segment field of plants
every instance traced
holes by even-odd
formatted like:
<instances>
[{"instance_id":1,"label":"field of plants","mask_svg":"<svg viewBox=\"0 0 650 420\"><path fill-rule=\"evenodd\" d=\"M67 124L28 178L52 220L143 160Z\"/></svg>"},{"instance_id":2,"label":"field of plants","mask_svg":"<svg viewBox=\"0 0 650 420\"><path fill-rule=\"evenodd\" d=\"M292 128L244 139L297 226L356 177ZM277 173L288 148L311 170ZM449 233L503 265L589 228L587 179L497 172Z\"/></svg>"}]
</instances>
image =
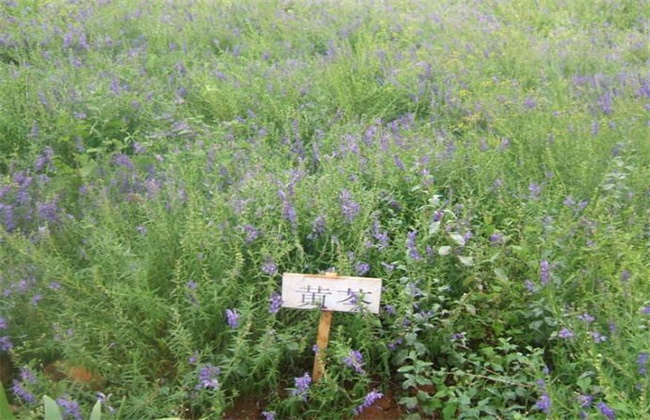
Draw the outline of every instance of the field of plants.
<instances>
[{"instance_id":1,"label":"field of plants","mask_svg":"<svg viewBox=\"0 0 650 420\"><path fill-rule=\"evenodd\" d=\"M158 0L1 0L0 5L0 374L7 401L0 396L0 417L87 419L98 400L103 418L132 419L179 418L358 419L549 418L650 419L650 2L635 0L398 0L394 1L274 0ZM281 308L282 273L327 273L383 279L380 313L335 313L322 380L311 380L319 311Z\"/></svg>"}]
</instances>

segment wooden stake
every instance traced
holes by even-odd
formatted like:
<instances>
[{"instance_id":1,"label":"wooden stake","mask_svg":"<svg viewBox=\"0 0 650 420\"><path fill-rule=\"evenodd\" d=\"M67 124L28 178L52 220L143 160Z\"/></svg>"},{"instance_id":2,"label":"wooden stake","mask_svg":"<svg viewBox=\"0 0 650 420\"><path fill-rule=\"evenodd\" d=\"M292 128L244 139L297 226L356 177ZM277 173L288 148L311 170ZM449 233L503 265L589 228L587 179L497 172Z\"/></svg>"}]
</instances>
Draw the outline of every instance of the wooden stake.
<instances>
[{"instance_id":1,"label":"wooden stake","mask_svg":"<svg viewBox=\"0 0 650 420\"><path fill-rule=\"evenodd\" d=\"M321 310L317 339L317 351L314 358L312 377L314 383L321 379L324 373L325 365L325 349L327 348L333 315L333 311L325 310ZM326 277L337 277L337 273L333 272L331 273L326 273Z\"/></svg>"},{"instance_id":2,"label":"wooden stake","mask_svg":"<svg viewBox=\"0 0 650 420\"><path fill-rule=\"evenodd\" d=\"M328 344L331 323L333 315L333 311L322 310L320 316L317 340L317 352L314 359L313 371L312 376L313 382L316 382L323 376L325 367L325 350Z\"/></svg>"}]
</instances>

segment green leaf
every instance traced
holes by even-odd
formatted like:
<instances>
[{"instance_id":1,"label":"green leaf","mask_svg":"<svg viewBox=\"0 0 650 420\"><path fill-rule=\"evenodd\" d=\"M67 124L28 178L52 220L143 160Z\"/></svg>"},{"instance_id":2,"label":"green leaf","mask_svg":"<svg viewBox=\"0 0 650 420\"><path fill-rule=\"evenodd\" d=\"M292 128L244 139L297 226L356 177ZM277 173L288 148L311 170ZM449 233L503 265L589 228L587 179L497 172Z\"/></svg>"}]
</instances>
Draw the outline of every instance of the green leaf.
<instances>
[{"instance_id":1,"label":"green leaf","mask_svg":"<svg viewBox=\"0 0 650 420\"><path fill-rule=\"evenodd\" d=\"M0 418L2 419L13 420L13 416L10 409L6 396L2 383L0 381Z\"/></svg>"},{"instance_id":2,"label":"green leaf","mask_svg":"<svg viewBox=\"0 0 650 420\"><path fill-rule=\"evenodd\" d=\"M447 255L451 252L452 248L449 246L441 246L438 250L438 254L442 256Z\"/></svg>"},{"instance_id":3,"label":"green leaf","mask_svg":"<svg viewBox=\"0 0 650 420\"><path fill-rule=\"evenodd\" d=\"M44 410L44 420L62 420L62 416L58 405L53 399L46 395L43 396Z\"/></svg>"},{"instance_id":4,"label":"green leaf","mask_svg":"<svg viewBox=\"0 0 650 420\"><path fill-rule=\"evenodd\" d=\"M468 266L472 266L473 264L473 258L470 256L458 256L459 260L463 265Z\"/></svg>"},{"instance_id":5,"label":"green leaf","mask_svg":"<svg viewBox=\"0 0 650 420\"><path fill-rule=\"evenodd\" d=\"M92 410L89 420L100 420L101 418L101 402L98 400L95 404Z\"/></svg>"},{"instance_id":6,"label":"green leaf","mask_svg":"<svg viewBox=\"0 0 650 420\"><path fill-rule=\"evenodd\" d=\"M465 240L463 236L458 234L450 234L450 238L460 246L464 246L465 244Z\"/></svg>"},{"instance_id":7,"label":"green leaf","mask_svg":"<svg viewBox=\"0 0 650 420\"><path fill-rule=\"evenodd\" d=\"M442 222L438 221L436 222L432 222L429 227L429 235L434 235L439 231L441 223Z\"/></svg>"},{"instance_id":8,"label":"green leaf","mask_svg":"<svg viewBox=\"0 0 650 420\"><path fill-rule=\"evenodd\" d=\"M420 376L416 376L415 379L418 385L431 385L433 384L432 380L429 379L425 377Z\"/></svg>"},{"instance_id":9,"label":"green leaf","mask_svg":"<svg viewBox=\"0 0 650 420\"><path fill-rule=\"evenodd\" d=\"M494 272L498 280L499 280L503 282L507 282L508 280L508 278L503 269L499 268L495 268L497 269L494 269Z\"/></svg>"},{"instance_id":10,"label":"green leaf","mask_svg":"<svg viewBox=\"0 0 650 420\"><path fill-rule=\"evenodd\" d=\"M399 372L402 373L411 371L415 368L411 365L405 365L407 366L402 366L396 370Z\"/></svg>"},{"instance_id":11,"label":"green leaf","mask_svg":"<svg viewBox=\"0 0 650 420\"><path fill-rule=\"evenodd\" d=\"M404 397L399 400L400 404L404 405L410 410L411 410L415 409L418 405L418 401L416 397Z\"/></svg>"},{"instance_id":12,"label":"green leaf","mask_svg":"<svg viewBox=\"0 0 650 420\"><path fill-rule=\"evenodd\" d=\"M446 419L452 419L456 417L456 415L457 405L453 403L448 403L445 407L442 411L443 411L443 418Z\"/></svg>"}]
</instances>

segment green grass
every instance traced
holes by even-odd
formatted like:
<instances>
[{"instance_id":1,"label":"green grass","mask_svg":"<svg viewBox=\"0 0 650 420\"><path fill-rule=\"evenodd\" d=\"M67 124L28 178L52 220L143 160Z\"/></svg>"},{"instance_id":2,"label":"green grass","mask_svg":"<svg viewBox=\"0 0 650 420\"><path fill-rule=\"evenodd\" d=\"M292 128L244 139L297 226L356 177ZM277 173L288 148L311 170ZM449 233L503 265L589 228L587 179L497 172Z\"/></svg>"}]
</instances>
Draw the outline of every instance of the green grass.
<instances>
[{"instance_id":1,"label":"green grass","mask_svg":"<svg viewBox=\"0 0 650 420\"><path fill-rule=\"evenodd\" d=\"M66 411L73 400L88 414L102 391L104 413L121 418L218 418L241 401L259 400L259 409L281 418L351 418L372 390L392 395L404 418L574 418L582 414L639 419L649 416L650 290L648 283L650 148L647 141L650 103L647 3L634 1L400 2L367 5L348 2L146 2L97 0L86 2L3 2L0 13L0 97L0 355L14 367L5 386L17 419L42 415L41 398L48 394ZM269 312L269 301L280 289L282 272L322 273L326 271L383 278L382 312L378 315L336 313L324 377L304 394L295 380L311 370L319 312L288 309ZM352 350L362 352L362 372L345 363ZM59 360L69 369L54 379L45 367ZM73 367L93 374L92 387L77 379ZM227 308L239 314L237 327L228 326Z\"/></svg>"}]
</instances>

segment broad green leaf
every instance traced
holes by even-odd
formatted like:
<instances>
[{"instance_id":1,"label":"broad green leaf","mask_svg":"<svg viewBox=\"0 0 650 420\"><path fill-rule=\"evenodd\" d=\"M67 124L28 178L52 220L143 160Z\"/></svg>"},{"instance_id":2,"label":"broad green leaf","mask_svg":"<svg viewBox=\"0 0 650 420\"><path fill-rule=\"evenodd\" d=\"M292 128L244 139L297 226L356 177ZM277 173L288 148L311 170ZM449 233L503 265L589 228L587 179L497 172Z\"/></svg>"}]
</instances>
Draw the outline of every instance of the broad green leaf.
<instances>
[{"instance_id":1,"label":"broad green leaf","mask_svg":"<svg viewBox=\"0 0 650 420\"><path fill-rule=\"evenodd\" d=\"M434 235L439 231L441 224L441 222L439 221L434 221L436 222L432 222L429 227L429 235Z\"/></svg>"},{"instance_id":2,"label":"broad green leaf","mask_svg":"<svg viewBox=\"0 0 650 420\"><path fill-rule=\"evenodd\" d=\"M494 269L494 271L497 278L498 279L503 282L507 282L508 280L508 278L503 269L499 268Z\"/></svg>"},{"instance_id":3,"label":"broad green leaf","mask_svg":"<svg viewBox=\"0 0 650 420\"><path fill-rule=\"evenodd\" d=\"M407 366L402 366L396 370L399 372L402 373L411 371L415 368L411 365L405 365Z\"/></svg>"},{"instance_id":4,"label":"broad green leaf","mask_svg":"<svg viewBox=\"0 0 650 420\"><path fill-rule=\"evenodd\" d=\"M466 266L472 266L473 264L473 258L470 256L458 256L459 259L462 264Z\"/></svg>"},{"instance_id":5,"label":"broad green leaf","mask_svg":"<svg viewBox=\"0 0 650 420\"><path fill-rule=\"evenodd\" d=\"M450 234L450 238L460 246L464 246L465 244L465 240L463 236L458 234Z\"/></svg>"},{"instance_id":6,"label":"broad green leaf","mask_svg":"<svg viewBox=\"0 0 650 420\"><path fill-rule=\"evenodd\" d=\"M438 254L442 256L447 255L451 252L452 248L449 246L441 246L438 250Z\"/></svg>"},{"instance_id":7,"label":"broad green leaf","mask_svg":"<svg viewBox=\"0 0 650 420\"><path fill-rule=\"evenodd\" d=\"M101 418L101 401L98 400L95 404L92 410L89 420L100 420Z\"/></svg>"},{"instance_id":8,"label":"broad green leaf","mask_svg":"<svg viewBox=\"0 0 650 420\"><path fill-rule=\"evenodd\" d=\"M43 396L44 410L44 420L62 420L62 416L58 405L53 399L46 395Z\"/></svg>"},{"instance_id":9,"label":"broad green leaf","mask_svg":"<svg viewBox=\"0 0 650 420\"><path fill-rule=\"evenodd\" d=\"M443 411L443 419L451 419L456 418L457 404L453 403L448 403L445 407L442 411Z\"/></svg>"},{"instance_id":10,"label":"broad green leaf","mask_svg":"<svg viewBox=\"0 0 650 420\"><path fill-rule=\"evenodd\" d=\"M404 397L399 400L400 404L404 405L410 410L411 410L415 409L418 405L418 401L416 397Z\"/></svg>"},{"instance_id":11,"label":"broad green leaf","mask_svg":"<svg viewBox=\"0 0 650 420\"><path fill-rule=\"evenodd\" d=\"M0 418L2 419L13 420L13 416L10 409L6 396L2 383L0 381Z\"/></svg>"}]
</instances>

